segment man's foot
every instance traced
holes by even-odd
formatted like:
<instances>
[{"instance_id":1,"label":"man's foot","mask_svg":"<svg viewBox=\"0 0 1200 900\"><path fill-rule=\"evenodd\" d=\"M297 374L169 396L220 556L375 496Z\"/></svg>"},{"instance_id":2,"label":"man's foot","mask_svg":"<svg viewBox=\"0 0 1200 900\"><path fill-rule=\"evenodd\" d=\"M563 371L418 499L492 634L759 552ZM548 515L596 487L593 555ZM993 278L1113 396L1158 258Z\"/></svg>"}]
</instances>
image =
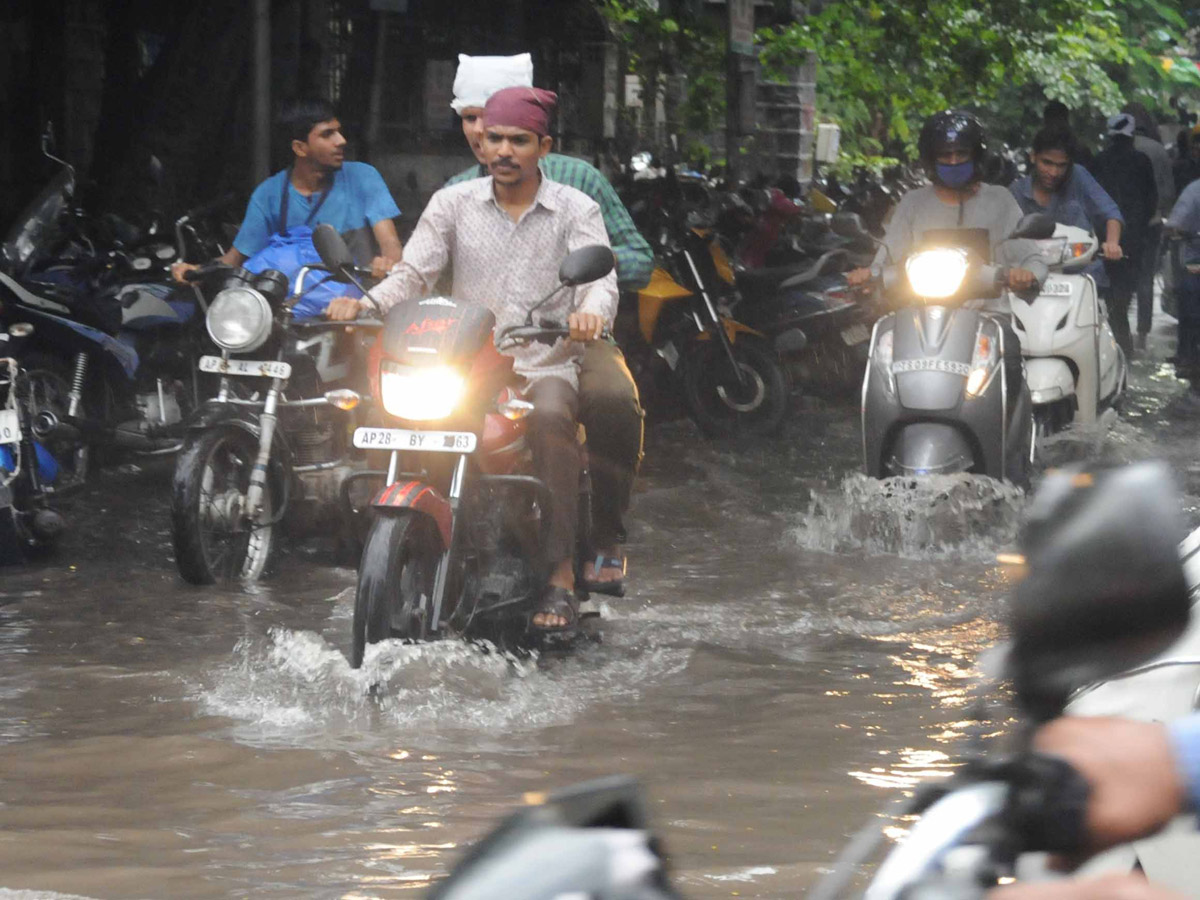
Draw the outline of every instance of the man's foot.
<instances>
[{"instance_id":1,"label":"man's foot","mask_svg":"<svg viewBox=\"0 0 1200 900\"><path fill-rule=\"evenodd\" d=\"M559 633L575 631L578 620L578 606L573 592L564 588L551 585L547 589L537 610L531 618L531 625L535 630L545 633Z\"/></svg>"},{"instance_id":2,"label":"man's foot","mask_svg":"<svg viewBox=\"0 0 1200 900\"><path fill-rule=\"evenodd\" d=\"M582 587L589 592L607 594L613 596L624 596L624 578L626 571L626 560L615 550L609 554L601 550L594 559L585 562L583 569Z\"/></svg>"},{"instance_id":3,"label":"man's foot","mask_svg":"<svg viewBox=\"0 0 1200 900\"><path fill-rule=\"evenodd\" d=\"M1139 332L1135 338L1135 349L1142 351L1146 350L1147 340L1147 334Z\"/></svg>"}]
</instances>

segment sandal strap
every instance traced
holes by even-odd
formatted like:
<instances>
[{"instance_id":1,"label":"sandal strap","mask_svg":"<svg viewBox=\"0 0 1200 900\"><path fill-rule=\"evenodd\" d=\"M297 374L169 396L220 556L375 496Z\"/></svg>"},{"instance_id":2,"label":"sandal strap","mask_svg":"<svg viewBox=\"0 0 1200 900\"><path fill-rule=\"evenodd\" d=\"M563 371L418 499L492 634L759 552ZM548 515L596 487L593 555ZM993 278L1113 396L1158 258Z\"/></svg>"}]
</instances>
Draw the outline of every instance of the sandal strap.
<instances>
[{"instance_id":1,"label":"sandal strap","mask_svg":"<svg viewBox=\"0 0 1200 900\"><path fill-rule=\"evenodd\" d=\"M601 569L606 568L619 568L624 575L626 569L626 560L624 557L612 556L606 556L602 553L598 553L593 563L595 572L598 574Z\"/></svg>"}]
</instances>

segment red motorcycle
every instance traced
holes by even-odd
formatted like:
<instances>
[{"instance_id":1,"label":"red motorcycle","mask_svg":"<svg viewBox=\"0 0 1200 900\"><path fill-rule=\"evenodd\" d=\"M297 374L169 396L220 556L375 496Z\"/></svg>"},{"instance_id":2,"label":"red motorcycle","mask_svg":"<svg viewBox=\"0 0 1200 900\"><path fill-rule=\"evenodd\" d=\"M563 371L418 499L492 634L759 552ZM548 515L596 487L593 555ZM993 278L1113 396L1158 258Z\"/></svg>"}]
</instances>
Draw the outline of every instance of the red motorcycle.
<instances>
[{"instance_id":1,"label":"red motorcycle","mask_svg":"<svg viewBox=\"0 0 1200 900\"><path fill-rule=\"evenodd\" d=\"M353 624L352 667L361 667L366 645L391 638L421 641L450 634L487 639L505 647L529 647L543 638L528 623L544 591L551 568L543 556L553 499L544 482L534 476L525 434L533 405L521 395L510 357L498 351L530 342L553 343L568 333L560 323L533 323L533 309L524 326L505 329L492 340L495 318L483 304L429 296L391 308L368 362L374 396L388 421L386 427L358 427L353 437L356 448L387 453L386 485L371 501L374 520L367 535L360 567ZM599 280L611 270L614 260L608 247L592 246L570 253L560 265L560 289ZM578 542L580 551L589 551L590 485L585 456L581 467ZM584 610L574 637L593 629L598 613Z\"/></svg>"}]
</instances>

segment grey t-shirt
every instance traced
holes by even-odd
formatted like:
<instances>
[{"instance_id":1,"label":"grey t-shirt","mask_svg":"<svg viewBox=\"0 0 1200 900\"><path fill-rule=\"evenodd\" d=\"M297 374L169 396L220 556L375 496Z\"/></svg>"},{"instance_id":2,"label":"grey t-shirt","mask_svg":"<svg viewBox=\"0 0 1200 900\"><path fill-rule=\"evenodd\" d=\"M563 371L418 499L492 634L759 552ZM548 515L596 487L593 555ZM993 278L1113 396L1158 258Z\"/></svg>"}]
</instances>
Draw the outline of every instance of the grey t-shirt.
<instances>
[{"instance_id":1,"label":"grey t-shirt","mask_svg":"<svg viewBox=\"0 0 1200 900\"><path fill-rule=\"evenodd\" d=\"M875 261L876 266L901 262L906 255L921 243L922 235L929 230L964 228L979 228L988 230L993 263L1031 269L1042 280L1047 272L1036 243L1028 240L1004 241L1022 217L1021 208L1007 188L983 183L977 192L965 198L963 204L948 205L938 197L932 185L913 190L904 195L894 211L886 230L884 246L880 248Z\"/></svg>"}]
</instances>

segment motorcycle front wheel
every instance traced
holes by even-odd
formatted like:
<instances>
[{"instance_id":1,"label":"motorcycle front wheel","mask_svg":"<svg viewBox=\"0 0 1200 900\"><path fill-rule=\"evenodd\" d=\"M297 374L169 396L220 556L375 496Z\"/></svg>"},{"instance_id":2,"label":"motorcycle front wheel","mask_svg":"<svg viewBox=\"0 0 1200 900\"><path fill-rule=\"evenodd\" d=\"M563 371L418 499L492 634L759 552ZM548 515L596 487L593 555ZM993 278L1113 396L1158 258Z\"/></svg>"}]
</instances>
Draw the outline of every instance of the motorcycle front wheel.
<instances>
[{"instance_id":1,"label":"motorcycle front wheel","mask_svg":"<svg viewBox=\"0 0 1200 900\"><path fill-rule=\"evenodd\" d=\"M351 667L361 667L367 645L389 639L420 641L427 640L432 630L434 580L441 553L440 543L433 521L424 514L378 515L368 534L360 564L353 623Z\"/></svg>"},{"instance_id":2,"label":"motorcycle front wheel","mask_svg":"<svg viewBox=\"0 0 1200 900\"><path fill-rule=\"evenodd\" d=\"M177 565L183 578L190 583L201 585L222 581L255 581L266 571L275 543L274 524L254 525L246 523L243 513L246 495L258 449L256 440L247 433L231 430L212 430L187 443L177 459L172 494L172 538ZM265 487L260 520L270 523L274 509L271 481Z\"/></svg>"},{"instance_id":3,"label":"motorcycle front wheel","mask_svg":"<svg viewBox=\"0 0 1200 900\"><path fill-rule=\"evenodd\" d=\"M742 384L737 379L722 346L716 341L696 342L684 366L683 385L686 402L693 417L701 429L709 436L722 436L734 434L773 435L781 428L789 400L789 381L778 356L761 340L743 335L733 345L733 355L744 377Z\"/></svg>"}]
</instances>

